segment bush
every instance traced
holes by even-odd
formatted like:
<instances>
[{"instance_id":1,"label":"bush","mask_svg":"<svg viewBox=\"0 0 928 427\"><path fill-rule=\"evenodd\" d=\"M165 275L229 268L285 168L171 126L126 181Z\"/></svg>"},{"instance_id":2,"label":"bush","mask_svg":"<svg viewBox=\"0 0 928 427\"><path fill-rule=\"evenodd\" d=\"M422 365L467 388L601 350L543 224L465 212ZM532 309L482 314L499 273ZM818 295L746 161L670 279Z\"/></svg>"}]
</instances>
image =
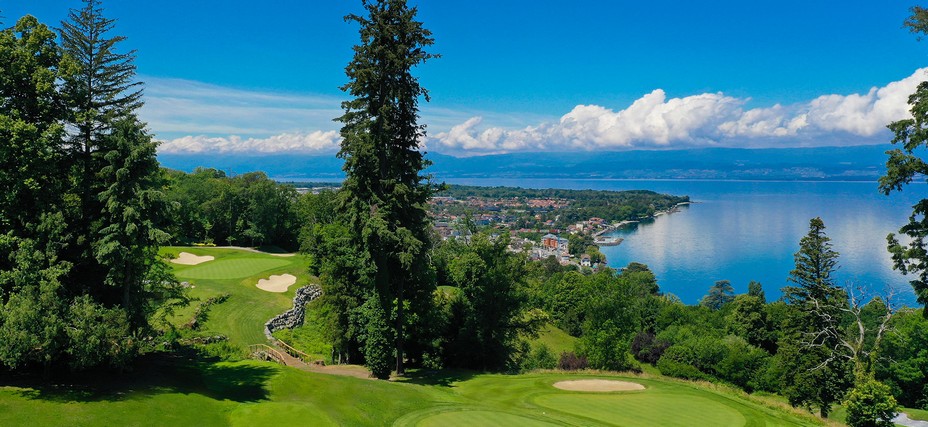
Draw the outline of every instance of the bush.
<instances>
[{"instance_id":1,"label":"bush","mask_svg":"<svg viewBox=\"0 0 928 427\"><path fill-rule=\"evenodd\" d=\"M521 370L526 371L530 371L538 369L553 369L558 365L558 361L556 357L546 345L542 344L534 348L522 362Z\"/></svg>"},{"instance_id":2,"label":"bush","mask_svg":"<svg viewBox=\"0 0 928 427\"><path fill-rule=\"evenodd\" d=\"M892 395L889 387L871 378L859 380L859 384L851 390L845 402L847 409L847 424L853 427L871 426L876 427L892 427L894 424L892 420L897 414L898 406L896 401Z\"/></svg>"},{"instance_id":3,"label":"bush","mask_svg":"<svg viewBox=\"0 0 928 427\"><path fill-rule=\"evenodd\" d=\"M558 369L569 371L581 370L588 368L589 364L585 357L579 356L572 352L563 352L557 364Z\"/></svg>"},{"instance_id":4,"label":"bush","mask_svg":"<svg viewBox=\"0 0 928 427\"><path fill-rule=\"evenodd\" d=\"M663 375L690 380L711 380L712 378L701 371L697 368L687 363L677 361L667 357L663 357L657 362L657 367Z\"/></svg>"},{"instance_id":5,"label":"bush","mask_svg":"<svg viewBox=\"0 0 928 427\"><path fill-rule=\"evenodd\" d=\"M631 351L637 361L646 363L655 364L661 357L665 351L670 346L670 342L662 339L658 339L651 333L642 331L635 336L631 344Z\"/></svg>"}]
</instances>

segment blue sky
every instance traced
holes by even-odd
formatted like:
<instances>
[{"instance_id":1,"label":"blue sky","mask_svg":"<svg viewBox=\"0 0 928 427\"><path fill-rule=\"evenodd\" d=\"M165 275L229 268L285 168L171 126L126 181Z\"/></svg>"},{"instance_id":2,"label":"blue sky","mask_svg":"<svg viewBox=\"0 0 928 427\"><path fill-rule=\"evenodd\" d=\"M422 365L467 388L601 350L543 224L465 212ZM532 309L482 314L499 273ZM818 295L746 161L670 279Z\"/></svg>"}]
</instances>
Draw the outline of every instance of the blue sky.
<instances>
[{"instance_id":1,"label":"blue sky","mask_svg":"<svg viewBox=\"0 0 928 427\"><path fill-rule=\"evenodd\" d=\"M511 151L670 148L701 146L794 146L859 144L886 142L885 122L905 115L905 97L925 74L919 69L928 65L928 42L919 44L901 25L912 3L899 1L712 1L419 1L420 18L437 38L433 50L443 56L418 68L422 84L431 91L433 102L423 106L423 121L429 125L428 150L467 155ZM141 114L157 137L166 141L162 151L279 151L332 152L337 144L337 122L345 66L357 39L356 26L343 22L342 15L361 10L359 1L277 1L260 3L225 0L139 2L104 0L107 16L119 19L115 33L129 37L122 47L138 49L138 72L147 85L147 105ZM65 16L67 7L81 7L78 0L0 1L7 24L27 12L54 26Z\"/></svg>"}]
</instances>

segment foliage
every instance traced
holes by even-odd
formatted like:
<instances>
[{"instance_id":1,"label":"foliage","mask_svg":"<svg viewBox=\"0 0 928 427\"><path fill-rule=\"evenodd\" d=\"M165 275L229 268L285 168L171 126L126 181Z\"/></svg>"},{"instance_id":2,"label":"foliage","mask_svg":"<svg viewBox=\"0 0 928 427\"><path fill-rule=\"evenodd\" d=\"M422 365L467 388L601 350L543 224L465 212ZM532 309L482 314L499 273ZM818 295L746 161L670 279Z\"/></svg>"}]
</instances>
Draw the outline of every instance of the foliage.
<instances>
[{"instance_id":1,"label":"foliage","mask_svg":"<svg viewBox=\"0 0 928 427\"><path fill-rule=\"evenodd\" d=\"M630 346L630 350L636 360L646 363L653 364L657 363L665 351L670 345L669 341L661 339L656 339L655 335L649 332L641 331L633 339Z\"/></svg>"},{"instance_id":2,"label":"foliage","mask_svg":"<svg viewBox=\"0 0 928 427\"><path fill-rule=\"evenodd\" d=\"M816 406L823 418L827 417L833 403L838 402L852 383L851 365L844 359L835 355L840 347L838 337L826 331L839 329L842 310L847 304L847 296L841 289L834 285L832 275L836 268L838 255L824 231L825 227L821 218L812 218L808 234L801 239L799 251L795 255L795 269L791 271L788 281L795 285L783 287L784 299L792 306L787 331L781 338L779 346L784 364L783 391L792 405L809 407Z\"/></svg>"},{"instance_id":3,"label":"foliage","mask_svg":"<svg viewBox=\"0 0 928 427\"><path fill-rule=\"evenodd\" d=\"M342 103L344 114L340 117L342 142L338 156L343 159L346 177L339 195L338 209L349 238L349 249L365 261L367 268L344 275L341 269L331 269L322 277L324 281L343 282L350 277L353 285L363 289L362 294L354 293L356 301L336 296L331 300L339 312L348 313L352 311L366 331L367 339L356 340L364 347L364 355L377 358L366 362L382 378L384 342L389 342L394 348L397 374L404 374L407 309L414 316L424 311L430 302L432 287L425 257L431 232L425 206L433 190L421 173L428 164L419 150L419 142L425 135L424 126L418 124L418 100L428 94L411 73L412 68L435 56L424 50L433 43L430 32L415 20L417 9L407 7L405 0L375 0L362 2L367 16L348 15L345 20L359 23L361 43L354 47L354 55L345 71L350 81L341 88L353 98ZM368 310L354 310L358 298L379 301L367 303ZM334 261L327 253L315 252L316 258L326 264ZM380 319L364 318L378 314Z\"/></svg>"},{"instance_id":4,"label":"foliage","mask_svg":"<svg viewBox=\"0 0 928 427\"><path fill-rule=\"evenodd\" d=\"M928 144L928 82L921 82L908 99L911 117L893 122L887 126L894 136L891 142L902 147L887 151L886 174L879 179L879 190L888 196L893 191L900 191L913 180L928 177L928 164L920 155ZM926 237L928 237L928 199L923 198L913 206L909 222L900 228L899 232L909 239L908 244L902 244L894 234L887 235L888 249L892 256L895 268L903 273L915 276L910 282L920 303L928 304L928 250L926 250ZM914 6L910 9L911 15L905 20L904 25L921 40L922 36L928 33L928 10L919 6ZM923 313L928 317L928 305Z\"/></svg>"},{"instance_id":5,"label":"foliage","mask_svg":"<svg viewBox=\"0 0 928 427\"><path fill-rule=\"evenodd\" d=\"M559 357L557 365L558 369L566 371L573 371L587 369L589 366L588 360L583 356L579 356L573 352L563 352Z\"/></svg>"},{"instance_id":6,"label":"foliage","mask_svg":"<svg viewBox=\"0 0 928 427\"><path fill-rule=\"evenodd\" d=\"M734 298L734 290L729 281L727 280L719 280L709 290L708 294L701 300L700 304L712 310L719 310L725 305L731 302Z\"/></svg>"},{"instance_id":7,"label":"foliage","mask_svg":"<svg viewBox=\"0 0 928 427\"><path fill-rule=\"evenodd\" d=\"M928 319L924 318L919 312L910 309L897 312L893 317L892 322L893 332L887 335L881 348L881 357L875 367L876 378L891 388L893 394L900 403L907 407L923 408L928 407Z\"/></svg>"},{"instance_id":8,"label":"foliage","mask_svg":"<svg viewBox=\"0 0 928 427\"><path fill-rule=\"evenodd\" d=\"M541 369L553 369L557 366L558 360L554 353L545 344L540 344L540 345L533 347L528 355L522 360L521 369L524 371L531 371Z\"/></svg>"},{"instance_id":9,"label":"foliage","mask_svg":"<svg viewBox=\"0 0 928 427\"><path fill-rule=\"evenodd\" d=\"M149 322L155 313L169 314L174 305L186 302L181 288L156 253L166 238L159 221L165 212L154 143L134 113L141 105L140 83L134 81L133 53L117 53L122 36L107 37L115 21L104 17L98 1L86 0L84 8L70 11L69 19L62 23L60 47L53 32L30 16L20 19L14 27L0 32L0 134L0 184L6 189L0 200L0 234L5 255L0 261L0 334L5 345L0 351L0 361L9 368L19 369L42 366L47 372L60 365L82 370L96 366L125 367L142 348L142 337L151 333Z\"/></svg>"},{"instance_id":10,"label":"foliage","mask_svg":"<svg viewBox=\"0 0 928 427\"><path fill-rule=\"evenodd\" d=\"M214 169L198 168L191 174L165 169L163 173L168 184L165 191L166 197L174 206L167 229L177 244L218 243L226 245L276 246L289 250L296 250L300 224L306 225L311 218L301 216L304 199L315 197L310 194L300 197L292 186L276 183L261 172L253 172L229 177L224 172Z\"/></svg>"},{"instance_id":11,"label":"foliage","mask_svg":"<svg viewBox=\"0 0 928 427\"><path fill-rule=\"evenodd\" d=\"M890 427L894 426L893 420L898 412L898 406L888 387L871 378L860 379L856 386L850 391L845 401L847 409L847 424L852 427Z\"/></svg>"},{"instance_id":12,"label":"foliage","mask_svg":"<svg viewBox=\"0 0 928 427\"><path fill-rule=\"evenodd\" d=\"M440 266L438 277L445 277L450 281L439 285L450 285L460 289L459 297L451 299L448 311L449 319L445 322L446 328L441 334L443 353L447 358L447 366L464 367L479 369L502 369L517 350L517 344L521 337L534 335L539 327L547 319L529 315L524 281L525 265L523 255L508 252L505 236L492 241L486 234L478 233L468 242L450 240L442 243L436 254Z\"/></svg>"}]
</instances>

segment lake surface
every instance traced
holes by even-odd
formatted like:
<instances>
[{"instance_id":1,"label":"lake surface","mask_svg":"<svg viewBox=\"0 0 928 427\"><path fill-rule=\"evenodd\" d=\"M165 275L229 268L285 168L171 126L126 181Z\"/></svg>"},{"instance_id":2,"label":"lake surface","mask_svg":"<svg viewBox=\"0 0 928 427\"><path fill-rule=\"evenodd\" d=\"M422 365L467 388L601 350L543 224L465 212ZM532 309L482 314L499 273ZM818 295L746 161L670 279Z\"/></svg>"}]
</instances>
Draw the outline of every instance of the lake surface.
<instances>
[{"instance_id":1,"label":"lake surface","mask_svg":"<svg viewBox=\"0 0 928 427\"><path fill-rule=\"evenodd\" d=\"M818 216L822 218L834 249L840 253L837 283L857 282L881 293L887 286L896 288L898 302L915 305L915 298L907 278L893 269L891 259L886 250L886 236L905 223L915 202L928 195L928 185L912 184L901 193L885 196L878 192L875 182L790 182L641 180L490 179L449 179L448 183L491 186L497 185L546 188L617 190L644 189L678 195L688 195L695 203L672 214L665 215L616 231L614 235L625 239L621 245L601 248L610 266L619 268L633 261L645 263L655 272L662 291L675 294L686 303L697 303L716 280L730 280L738 294L746 291L749 280L761 281L769 301L778 298L794 263L793 255L798 249L799 241L808 231L809 219Z\"/></svg>"}]
</instances>

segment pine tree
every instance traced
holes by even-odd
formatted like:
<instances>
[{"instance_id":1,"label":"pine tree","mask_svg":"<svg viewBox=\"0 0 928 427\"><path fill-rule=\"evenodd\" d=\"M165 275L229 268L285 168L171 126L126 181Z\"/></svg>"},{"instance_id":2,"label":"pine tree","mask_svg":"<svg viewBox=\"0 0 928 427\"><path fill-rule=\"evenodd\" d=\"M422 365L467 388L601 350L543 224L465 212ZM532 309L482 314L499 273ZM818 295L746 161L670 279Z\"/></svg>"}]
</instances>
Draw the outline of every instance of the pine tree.
<instances>
[{"instance_id":1,"label":"pine tree","mask_svg":"<svg viewBox=\"0 0 928 427\"><path fill-rule=\"evenodd\" d=\"M107 273L95 263L92 245L103 207L97 195L104 189L96 174L104 165L103 155L110 150L107 137L120 119L131 117L142 104L141 82L135 81L134 51L117 53L118 44L126 39L122 36L108 36L115 25L115 20L104 17L99 0L84 0L84 8L70 9L68 19L61 23L61 45L69 73L63 78L61 90L69 111L68 123L72 129L68 145L71 179L76 184L75 195L78 204L70 212L69 222L74 228L74 241L71 248L75 255L75 274L92 283L102 282Z\"/></svg>"},{"instance_id":2,"label":"pine tree","mask_svg":"<svg viewBox=\"0 0 928 427\"><path fill-rule=\"evenodd\" d=\"M409 8L404 0L364 0L363 4L368 16L348 15L345 20L359 23L361 43L354 48L354 57L346 68L349 82L341 88L353 98L341 104L346 113L340 117L342 142L339 157L345 160L344 169L346 177L340 196L340 206L361 258L370 261L359 273L357 284L367 292L349 291L372 298L378 298L387 324L393 324L389 342L394 343L397 374L403 374L406 310L417 310L429 301L431 283L425 253L429 246L429 230L426 204L433 190L422 172L428 165L418 145L425 134L425 126L419 124L418 98L429 96L411 73L412 68L435 56L423 50L434 42L430 33L416 19L417 8ZM341 311L357 309L340 306Z\"/></svg>"},{"instance_id":3,"label":"pine tree","mask_svg":"<svg viewBox=\"0 0 928 427\"><path fill-rule=\"evenodd\" d=\"M824 331L841 329L841 308L847 305L846 293L834 284L833 274L837 268L838 253L832 249L830 239L825 233L825 226L821 218L812 218L808 234L801 239L799 251L794 255L795 266L787 280L795 285L783 287L784 298L791 307L791 316L788 327L781 340L779 353L783 355L785 370L783 378L784 394L794 406L818 406L821 417L826 418L833 403L838 402L852 383L853 379L849 363L835 354L837 344L835 336Z\"/></svg>"}]
</instances>

